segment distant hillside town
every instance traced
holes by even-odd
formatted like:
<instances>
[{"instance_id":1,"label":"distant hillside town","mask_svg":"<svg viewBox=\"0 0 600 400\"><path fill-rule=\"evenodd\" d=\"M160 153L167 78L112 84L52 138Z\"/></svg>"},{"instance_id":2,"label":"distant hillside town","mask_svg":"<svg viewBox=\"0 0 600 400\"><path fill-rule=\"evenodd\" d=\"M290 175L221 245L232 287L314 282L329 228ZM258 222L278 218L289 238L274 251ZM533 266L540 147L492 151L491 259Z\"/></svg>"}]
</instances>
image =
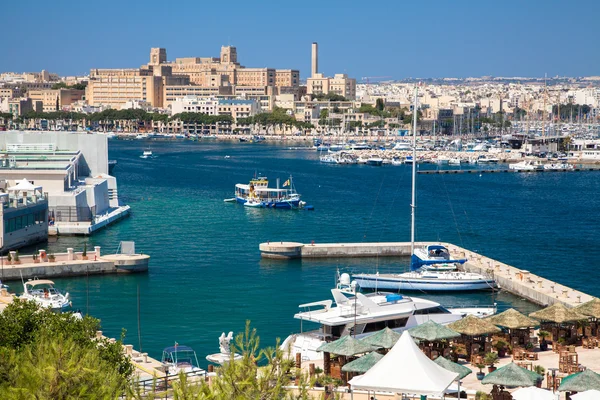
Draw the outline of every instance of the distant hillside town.
<instances>
[{"instance_id":1,"label":"distant hillside town","mask_svg":"<svg viewBox=\"0 0 600 400\"><path fill-rule=\"evenodd\" d=\"M384 76L361 77L359 81L344 74L325 75L318 70L318 43L311 43L311 76L301 82L299 69L285 69L245 67L239 62L236 46L222 46L219 57L184 57L168 61L166 48L151 48L147 63L138 68L122 69L91 69L88 76L62 76L44 71L37 73L20 73L8 72L0 74L0 130L21 129L135 132L151 132L173 134L209 134L266 133L298 135L307 134L393 134L409 129L412 118L412 95L415 82L420 82L419 106L420 132L447 135L501 132L516 121L535 130L540 121L547 121L548 129L555 122L583 123L596 124L599 116L600 77L571 78L559 77L550 78L500 77L419 79L393 81Z\"/></svg>"}]
</instances>

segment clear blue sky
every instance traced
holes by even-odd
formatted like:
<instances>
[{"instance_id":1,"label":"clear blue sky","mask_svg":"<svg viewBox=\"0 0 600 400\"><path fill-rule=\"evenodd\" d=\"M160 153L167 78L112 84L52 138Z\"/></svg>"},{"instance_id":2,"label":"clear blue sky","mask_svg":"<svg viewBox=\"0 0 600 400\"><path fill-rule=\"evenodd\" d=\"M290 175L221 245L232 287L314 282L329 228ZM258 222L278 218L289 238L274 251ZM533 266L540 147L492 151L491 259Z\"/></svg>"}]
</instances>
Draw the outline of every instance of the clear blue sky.
<instances>
[{"instance_id":1,"label":"clear blue sky","mask_svg":"<svg viewBox=\"0 0 600 400\"><path fill-rule=\"evenodd\" d=\"M573 2L550 0L461 1L457 0L403 1L364 1L310 0L293 2L265 0L246 1L160 0L131 1L123 0L87 1L83 0L10 1L2 5L3 55L0 59L0 71L37 71L44 69L64 75L89 73L90 68L138 67L147 62L150 47L166 47L168 59L190 56L218 56L221 45L231 44L237 47L239 61L247 67L299 68L304 79L310 72L310 43L319 42L321 72L328 74L344 72L359 79L365 76L391 76L397 79L413 77L520 76L564 75L569 76L600 75L600 54L598 43L600 36L600 0L584 0Z\"/></svg>"}]
</instances>

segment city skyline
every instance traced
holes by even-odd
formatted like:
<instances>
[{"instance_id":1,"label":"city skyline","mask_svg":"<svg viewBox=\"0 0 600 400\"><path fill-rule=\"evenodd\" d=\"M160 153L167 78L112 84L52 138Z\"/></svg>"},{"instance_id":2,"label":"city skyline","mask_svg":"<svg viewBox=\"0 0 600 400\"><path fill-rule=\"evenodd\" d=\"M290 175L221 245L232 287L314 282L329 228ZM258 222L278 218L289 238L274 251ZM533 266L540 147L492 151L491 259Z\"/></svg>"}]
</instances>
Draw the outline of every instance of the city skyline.
<instances>
[{"instance_id":1,"label":"city skyline","mask_svg":"<svg viewBox=\"0 0 600 400\"><path fill-rule=\"evenodd\" d=\"M169 51L169 60L179 57L215 57L222 45L237 46L240 63L247 66L299 69L303 80L309 76L311 43L317 41L320 48L319 70L325 74L346 73L351 77L384 76L394 79L418 77L521 76L527 77L554 76L585 76L600 75L597 67L600 56L591 47L600 30L593 20L600 10L600 5L590 1L579 2L577 9L561 7L556 1L505 2L501 8L486 4L465 1L451 4L441 1L430 2L425 5L382 1L375 7L359 3L331 1L324 5L312 0L283 8L274 1L257 7L249 3L233 1L225 12L216 4L178 3L178 7L164 10L151 0L143 5L108 0L99 7L67 0L59 7L35 0L26 5L14 1L5 7L5 31L19 33L19 39L4 44L5 57L0 58L0 72L20 72L46 70L63 75L88 75L91 68L136 68L145 63L149 47L166 47ZM28 26L23 29L19 15L28 15Z\"/></svg>"}]
</instances>

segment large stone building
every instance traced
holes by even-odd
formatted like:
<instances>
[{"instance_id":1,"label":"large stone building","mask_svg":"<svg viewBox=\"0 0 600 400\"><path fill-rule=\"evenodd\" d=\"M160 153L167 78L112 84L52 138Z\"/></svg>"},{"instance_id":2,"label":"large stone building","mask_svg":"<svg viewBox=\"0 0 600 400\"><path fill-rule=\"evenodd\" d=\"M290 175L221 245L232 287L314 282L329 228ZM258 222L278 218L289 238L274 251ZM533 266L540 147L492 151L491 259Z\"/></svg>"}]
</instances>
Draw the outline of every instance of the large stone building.
<instances>
[{"instance_id":1,"label":"large stone building","mask_svg":"<svg viewBox=\"0 0 600 400\"><path fill-rule=\"evenodd\" d=\"M32 90L29 91L28 96L34 101L41 101L43 105L43 112L50 112L63 110L67 107L78 101L82 100L85 94L85 90L71 89L62 88L60 89Z\"/></svg>"},{"instance_id":2,"label":"large stone building","mask_svg":"<svg viewBox=\"0 0 600 400\"><path fill-rule=\"evenodd\" d=\"M316 42L312 44L311 71L311 77L307 79L307 94L328 94L333 93L344 97L349 100L354 100L356 97L356 81L354 78L350 78L345 74L335 74L333 78L324 76L323 74L318 72L318 46Z\"/></svg>"},{"instance_id":3,"label":"large stone building","mask_svg":"<svg viewBox=\"0 0 600 400\"><path fill-rule=\"evenodd\" d=\"M138 69L92 69L85 97L91 106L107 105L119 109L129 100L140 100L147 101L154 107L167 107L178 98L186 96L202 96L229 95L236 96L244 92L247 96L263 97L255 99L264 107L271 109L273 102L272 98L264 99L280 93L300 93L299 71L291 69L279 70L272 68L247 68L238 63L236 47L222 46L219 59L211 57L205 58L197 57L177 58L172 62L167 61L166 50L161 48L151 48L149 63Z\"/></svg>"}]
</instances>

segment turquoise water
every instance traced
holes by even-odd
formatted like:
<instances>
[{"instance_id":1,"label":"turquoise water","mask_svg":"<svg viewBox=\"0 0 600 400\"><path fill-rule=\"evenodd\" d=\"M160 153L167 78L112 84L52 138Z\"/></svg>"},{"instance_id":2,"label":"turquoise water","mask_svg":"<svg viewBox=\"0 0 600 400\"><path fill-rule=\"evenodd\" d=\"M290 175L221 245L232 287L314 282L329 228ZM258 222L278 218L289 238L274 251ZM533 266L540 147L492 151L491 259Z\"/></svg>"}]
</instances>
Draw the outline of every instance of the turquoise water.
<instances>
[{"instance_id":1,"label":"turquoise water","mask_svg":"<svg viewBox=\"0 0 600 400\"><path fill-rule=\"evenodd\" d=\"M316 151L293 151L281 146L235 143L110 141L110 158L119 160L115 170L122 201L132 206L132 216L88 239L88 249L100 244L104 253L115 252L120 240L135 240L137 249L152 256L148 274L82 277L56 280L59 286L71 292L74 307L101 319L106 335L118 336L122 327L127 330L126 341L143 350L159 358L161 349L176 342L194 347L201 357L217 351L218 337L223 331L240 331L248 318L258 330L264 346L274 344L274 339L299 330L299 322L292 318L299 304L329 298L336 270L362 272L406 267L405 259L314 260L285 262L261 260L258 248L260 242L283 240L306 242L403 241L410 240L410 166L382 167L321 165ZM584 173L419 175L418 183L417 239L449 241L595 295L600 295L592 250L598 242L599 227L595 220L600 204L597 172ZM257 172L283 181L292 173L298 191L316 210L312 212L245 208L222 200L233 196L234 183L247 182ZM488 304L496 300L502 309L512 305L526 311L536 308L512 295L501 293L495 300L487 293L429 296L447 305ZM85 238L61 237L46 246L56 253L70 247L82 249ZM149 145L157 158L148 160L138 158ZM138 329L137 294L139 289L140 308Z\"/></svg>"}]
</instances>

